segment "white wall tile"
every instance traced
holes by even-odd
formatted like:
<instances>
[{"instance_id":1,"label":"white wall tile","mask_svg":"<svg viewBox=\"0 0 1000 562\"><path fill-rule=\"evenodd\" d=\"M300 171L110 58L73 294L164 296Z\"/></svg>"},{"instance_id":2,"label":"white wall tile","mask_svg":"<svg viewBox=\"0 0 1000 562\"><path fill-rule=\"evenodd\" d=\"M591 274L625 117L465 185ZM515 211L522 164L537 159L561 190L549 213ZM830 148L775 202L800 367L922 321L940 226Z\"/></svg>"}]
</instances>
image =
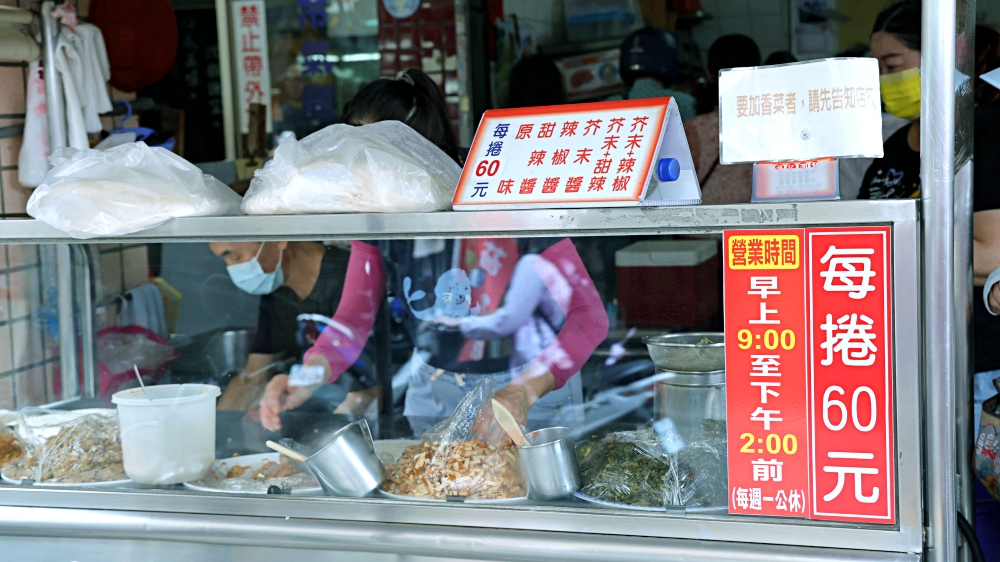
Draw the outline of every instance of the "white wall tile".
<instances>
[{"instance_id":1,"label":"white wall tile","mask_svg":"<svg viewBox=\"0 0 1000 562\"><path fill-rule=\"evenodd\" d=\"M788 32L783 23L783 18L779 15L768 15L764 16L755 16L750 18L751 22L750 28L752 33L749 35L755 38L759 44L772 41L776 38L780 38L784 39L788 37Z\"/></svg>"},{"instance_id":2,"label":"white wall tile","mask_svg":"<svg viewBox=\"0 0 1000 562\"><path fill-rule=\"evenodd\" d=\"M745 16L749 14L748 4L748 0L721 0L717 0L715 16L720 19L731 17ZM757 0L749 0L751 2Z\"/></svg>"},{"instance_id":3,"label":"white wall tile","mask_svg":"<svg viewBox=\"0 0 1000 562\"><path fill-rule=\"evenodd\" d=\"M783 4L782 0L749 0L749 11L751 15L772 15L779 14L782 10Z\"/></svg>"},{"instance_id":4,"label":"white wall tile","mask_svg":"<svg viewBox=\"0 0 1000 562\"><path fill-rule=\"evenodd\" d=\"M733 34L741 34L753 36L750 26L749 18L744 17L731 17L719 18L718 23L719 35L722 36Z\"/></svg>"}]
</instances>

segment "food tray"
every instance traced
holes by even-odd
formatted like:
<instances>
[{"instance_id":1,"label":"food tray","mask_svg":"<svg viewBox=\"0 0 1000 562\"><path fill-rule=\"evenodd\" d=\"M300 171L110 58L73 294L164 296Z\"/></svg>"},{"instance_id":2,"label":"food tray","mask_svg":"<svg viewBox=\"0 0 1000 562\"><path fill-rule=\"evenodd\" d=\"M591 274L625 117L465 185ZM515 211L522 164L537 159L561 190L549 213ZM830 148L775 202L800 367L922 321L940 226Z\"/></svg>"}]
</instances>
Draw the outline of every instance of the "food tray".
<instances>
[{"instance_id":1,"label":"food tray","mask_svg":"<svg viewBox=\"0 0 1000 562\"><path fill-rule=\"evenodd\" d=\"M397 462L405 449L412 445L420 443L420 440L414 439L387 439L385 440L378 440L374 441L374 450L376 454L384 464L391 464Z\"/></svg>"},{"instance_id":2,"label":"food tray","mask_svg":"<svg viewBox=\"0 0 1000 562\"><path fill-rule=\"evenodd\" d=\"M378 491L383 497L404 501L434 503L460 503L478 505L521 505L530 503L530 500L525 496L513 498L499 499L469 499L465 500L457 498L452 500L435 498L427 498L397 494L387 492L380 489Z\"/></svg>"},{"instance_id":3,"label":"food tray","mask_svg":"<svg viewBox=\"0 0 1000 562\"><path fill-rule=\"evenodd\" d=\"M36 482L31 485L41 487L62 488L85 487L112 488L131 487L135 486L131 479L103 482L91 482L71 483L57 482L59 483L43 482ZM22 486L22 480L15 479L8 476L6 469L0 472L0 478L4 483Z\"/></svg>"},{"instance_id":4,"label":"food tray","mask_svg":"<svg viewBox=\"0 0 1000 562\"><path fill-rule=\"evenodd\" d=\"M269 478L260 483L251 482L249 478L226 478L226 473L234 466L252 467L256 465L260 466L268 462L280 462L280 454L275 452L242 456L216 460L213 464L211 472L205 477L194 482L184 482L184 487L190 490L203 492L237 494L265 494L270 485L280 485L277 483L271 484ZM291 495L323 495L323 490L310 474L308 479L311 485L291 488ZM227 480L242 480L251 485L243 489L231 487L225 487L221 484Z\"/></svg>"},{"instance_id":5,"label":"food tray","mask_svg":"<svg viewBox=\"0 0 1000 562\"><path fill-rule=\"evenodd\" d=\"M581 500L604 508L637 511L685 514L728 514L728 506L694 507L675 506L667 507L639 506L608 501L592 497L579 491L572 495Z\"/></svg>"}]
</instances>

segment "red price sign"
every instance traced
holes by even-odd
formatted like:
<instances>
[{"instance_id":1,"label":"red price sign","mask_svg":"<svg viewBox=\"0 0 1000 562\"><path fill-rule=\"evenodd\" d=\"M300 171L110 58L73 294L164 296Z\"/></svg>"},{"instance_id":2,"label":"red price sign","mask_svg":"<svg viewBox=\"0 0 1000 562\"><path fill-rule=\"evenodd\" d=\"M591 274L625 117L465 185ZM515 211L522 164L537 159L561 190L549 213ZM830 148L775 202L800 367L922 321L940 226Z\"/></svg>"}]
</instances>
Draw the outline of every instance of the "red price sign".
<instances>
[{"instance_id":1,"label":"red price sign","mask_svg":"<svg viewBox=\"0 0 1000 562\"><path fill-rule=\"evenodd\" d=\"M725 234L726 259L724 280L727 395L729 505L730 513L806 517L808 513L808 455L806 363L808 344L805 328L805 264L803 258L804 230L762 230L758 231L732 231Z\"/></svg>"},{"instance_id":2,"label":"red price sign","mask_svg":"<svg viewBox=\"0 0 1000 562\"><path fill-rule=\"evenodd\" d=\"M850 227L821 229L736 231L725 232L726 263L724 273L730 513L806 517L813 519L893 524L895 520L895 501L890 227Z\"/></svg>"},{"instance_id":3,"label":"red price sign","mask_svg":"<svg viewBox=\"0 0 1000 562\"><path fill-rule=\"evenodd\" d=\"M841 521L895 523L893 396L892 359L890 228L886 227L811 229L807 232L809 279L810 370L810 410L811 518Z\"/></svg>"}]
</instances>

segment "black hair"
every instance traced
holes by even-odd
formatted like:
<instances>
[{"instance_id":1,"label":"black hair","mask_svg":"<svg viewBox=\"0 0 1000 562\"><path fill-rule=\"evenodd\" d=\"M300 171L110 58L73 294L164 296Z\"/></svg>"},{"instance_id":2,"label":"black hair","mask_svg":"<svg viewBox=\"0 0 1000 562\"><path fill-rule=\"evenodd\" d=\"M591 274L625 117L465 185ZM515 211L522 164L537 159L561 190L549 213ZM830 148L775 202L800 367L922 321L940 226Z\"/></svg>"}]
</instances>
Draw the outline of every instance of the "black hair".
<instances>
[{"instance_id":1,"label":"black hair","mask_svg":"<svg viewBox=\"0 0 1000 562\"><path fill-rule=\"evenodd\" d=\"M798 62L798 60L790 51L775 51L768 56L764 63L766 65L775 65L793 63Z\"/></svg>"},{"instance_id":2,"label":"black hair","mask_svg":"<svg viewBox=\"0 0 1000 562\"><path fill-rule=\"evenodd\" d=\"M379 79L363 87L345 106L343 122L350 125L359 125L390 120L399 121L409 126L436 145L456 162L460 162L457 141L446 104L438 86L429 76L417 69L409 69L401 74L397 80Z\"/></svg>"},{"instance_id":3,"label":"black hair","mask_svg":"<svg viewBox=\"0 0 1000 562\"><path fill-rule=\"evenodd\" d=\"M708 70L711 76L717 77L719 70L729 68L757 66L761 64L760 50L754 40L747 36L739 34L732 34L718 38L711 46L708 53Z\"/></svg>"},{"instance_id":4,"label":"black hair","mask_svg":"<svg viewBox=\"0 0 1000 562\"><path fill-rule=\"evenodd\" d=\"M548 57L543 55L533 55L521 59L511 70L509 80L509 86L508 107L515 108L565 104L562 85L562 75L555 63Z\"/></svg>"},{"instance_id":5,"label":"black hair","mask_svg":"<svg viewBox=\"0 0 1000 562\"><path fill-rule=\"evenodd\" d=\"M894 4L880 13L877 17L872 31L872 35L879 32L889 33L909 48L916 51L921 51L921 0L904 0Z\"/></svg>"}]
</instances>

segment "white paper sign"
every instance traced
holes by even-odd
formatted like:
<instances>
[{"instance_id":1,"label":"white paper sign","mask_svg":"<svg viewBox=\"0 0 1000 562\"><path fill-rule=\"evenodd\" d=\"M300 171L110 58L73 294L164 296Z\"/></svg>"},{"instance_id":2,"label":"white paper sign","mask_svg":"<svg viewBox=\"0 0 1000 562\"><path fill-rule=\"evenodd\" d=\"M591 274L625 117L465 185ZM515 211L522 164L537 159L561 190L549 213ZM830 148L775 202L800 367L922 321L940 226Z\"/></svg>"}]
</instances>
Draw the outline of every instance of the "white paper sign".
<instances>
[{"instance_id":1,"label":"white paper sign","mask_svg":"<svg viewBox=\"0 0 1000 562\"><path fill-rule=\"evenodd\" d=\"M237 76L237 89L236 94L238 99L240 132L249 133L249 106L253 103L263 104L267 111L267 132L272 131L271 102L271 92L265 6L264 0L250 0L246 1L233 1L232 11L234 34L235 60Z\"/></svg>"},{"instance_id":2,"label":"white paper sign","mask_svg":"<svg viewBox=\"0 0 1000 562\"><path fill-rule=\"evenodd\" d=\"M720 164L763 161L806 160L828 157L883 157L878 62L871 58L835 58L816 61L764 67L739 68L721 71L719 79L720 141Z\"/></svg>"},{"instance_id":3,"label":"white paper sign","mask_svg":"<svg viewBox=\"0 0 1000 562\"><path fill-rule=\"evenodd\" d=\"M752 201L774 201L839 199L839 170L837 158L824 158L809 161L789 162L760 162L754 163Z\"/></svg>"},{"instance_id":4,"label":"white paper sign","mask_svg":"<svg viewBox=\"0 0 1000 562\"><path fill-rule=\"evenodd\" d=\"M481 120L453 201L455 210L494 208L530 208L640 205L653 198L660 204L696 204L700 202L700 190L676 104L670 97L545 107L487 111ZM656 172L657 163L663 158L673 158L680 175L676 180L661 182Z\"/></svg>"}]
</instances>

